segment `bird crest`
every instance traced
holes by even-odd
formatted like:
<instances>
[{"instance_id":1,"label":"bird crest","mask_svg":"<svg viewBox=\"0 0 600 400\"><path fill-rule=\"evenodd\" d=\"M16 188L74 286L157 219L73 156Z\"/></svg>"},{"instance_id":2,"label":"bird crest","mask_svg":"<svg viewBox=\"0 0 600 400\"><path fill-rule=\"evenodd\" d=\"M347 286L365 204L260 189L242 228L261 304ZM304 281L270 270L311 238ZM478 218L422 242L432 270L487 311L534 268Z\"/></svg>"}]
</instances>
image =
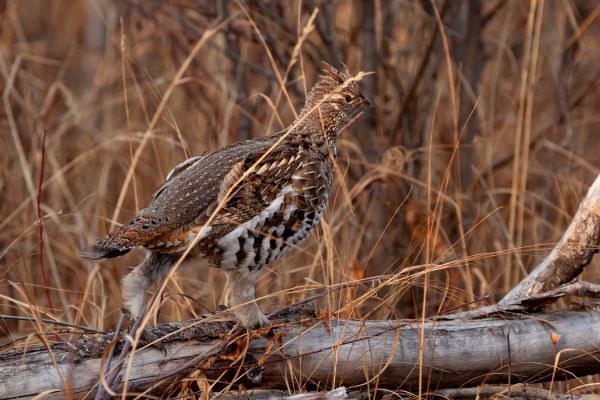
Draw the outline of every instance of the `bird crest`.
<instances>
[{"instance_id":1,"label":"bird crest","mask_svg":"<svg viewBox=\"0 0 600 400\"><path fill-rule=\"evenodd\" d=\"M305 105L305 109L308 107L312 108L328 96L332 96L342 91L348 91L358 95L359 91L356 81L346 82L353 78L348 69L344 64L342 70L336 68L326 62L322 62L322 72L313 88L307 97Z\"/></svg>"},{"instance_id":2,"label":"bird crest","mask_svg":"<svg viewBox=\"0 0 600 400\"><path fill-rule=\"evenodd\" d=\"M355 75L351 75L347 67L343 63L341 69L334 67L327 63L322 62L322 72L312 90L308 95L304 106L298 116L296 125L306 125L320 128L329 136L334 137L339 128L364 105L370 105L369 101L361 92L357 83L367 74L361 71Z\"/></svg>"}]
</instances>

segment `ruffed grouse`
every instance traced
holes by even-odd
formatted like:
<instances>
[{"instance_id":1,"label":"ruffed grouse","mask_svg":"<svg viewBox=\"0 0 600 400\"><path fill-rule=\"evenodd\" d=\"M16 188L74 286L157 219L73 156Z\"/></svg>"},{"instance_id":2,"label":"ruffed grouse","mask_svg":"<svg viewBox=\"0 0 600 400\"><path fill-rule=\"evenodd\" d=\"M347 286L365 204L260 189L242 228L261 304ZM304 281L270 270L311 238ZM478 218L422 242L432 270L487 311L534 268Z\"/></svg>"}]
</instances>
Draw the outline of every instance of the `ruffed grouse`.
<instances>
[{"instance_id":1,"label":"ruffed grouse","mask_svg":"<svg viewBox=\"0 0 600 400\"><path fill-rule=\"evenodd\" d=\"M268 320L254 303L254 283L260 269L273 262L303 240L317 224L326 208L333 177L333 165L337 133L363 105L371 103L360 93L356 77L352 77L346 69L340 71L324 63L324 71L307 97L305 105L293 124L282 132L262 138L232 144L204 157L193 157L176 166L168 175L165 182L155 193L149 205L119 229L96 241L95 246L82 252L85 258L96 259L118 257L141 245L149 251L145 261L123 279L124 305L134 319L145 310L144 295L152 283L162 280L198 234L197 243L188 255L206 260L209 265L223 269L226 273L230 284L230 306L246 304L233 310L243 326L252 327L268 324Z\"/></svg>"}]
</instances>

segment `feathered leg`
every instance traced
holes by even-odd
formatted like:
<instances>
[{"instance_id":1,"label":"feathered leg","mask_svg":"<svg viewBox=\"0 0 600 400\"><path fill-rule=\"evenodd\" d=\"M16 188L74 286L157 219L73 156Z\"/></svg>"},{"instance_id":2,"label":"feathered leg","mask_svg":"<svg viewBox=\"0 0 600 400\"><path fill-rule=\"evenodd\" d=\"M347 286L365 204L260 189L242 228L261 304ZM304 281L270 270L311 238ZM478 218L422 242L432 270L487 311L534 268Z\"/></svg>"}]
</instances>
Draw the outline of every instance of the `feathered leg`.
<instances>
[{"instance_id":1,"label":"feathered leg","mask_svg":"<svg viewBox=\"0 0 600 400\"><path fill-rule=\"evenodd\" d=\"M130 313L131 319L135 320L144 313L146 305L145 300L145 295L152 284L162 281L179 258L179 255L151 252L140 266L136 268L129 274L123 278L123 298L126 310Z\"/></svg>"},{"instance_id":2,"label":"feathered leg","mask_svg":"<svg viewBox=\"0 0 600 400\"><path fill-rule=\"evenodd\" d=\"M263 327L269 324L269 320L259 309L255 301L255 295L254 288L256 279L259 271L257 270L240 269L233 271L226 271L230 291L229 295L230 307L234 308L234 313L236 317L244 327L249 328Z\"/></svg>"}]
</instances>

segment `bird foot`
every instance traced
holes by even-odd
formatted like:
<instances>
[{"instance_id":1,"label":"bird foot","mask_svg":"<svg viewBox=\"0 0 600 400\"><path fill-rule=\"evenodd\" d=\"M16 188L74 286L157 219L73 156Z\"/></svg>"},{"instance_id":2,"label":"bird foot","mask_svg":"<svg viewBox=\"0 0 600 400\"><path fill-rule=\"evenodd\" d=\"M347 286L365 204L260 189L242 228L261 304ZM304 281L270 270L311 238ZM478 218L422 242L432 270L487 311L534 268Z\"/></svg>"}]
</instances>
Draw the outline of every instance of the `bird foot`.
<instances>
[{"instance_id":1,"label":"bird foot","mask_svg":"<svg viewBox=\"0 0 600 400\"><path fill-rule=\"evenodd\" d=\"M255 306L248 309L237 310L233 312L240 324L248 330L264 328L270 325L270 320L258 309L259 308Z\"/></svg>"}]
</instances>

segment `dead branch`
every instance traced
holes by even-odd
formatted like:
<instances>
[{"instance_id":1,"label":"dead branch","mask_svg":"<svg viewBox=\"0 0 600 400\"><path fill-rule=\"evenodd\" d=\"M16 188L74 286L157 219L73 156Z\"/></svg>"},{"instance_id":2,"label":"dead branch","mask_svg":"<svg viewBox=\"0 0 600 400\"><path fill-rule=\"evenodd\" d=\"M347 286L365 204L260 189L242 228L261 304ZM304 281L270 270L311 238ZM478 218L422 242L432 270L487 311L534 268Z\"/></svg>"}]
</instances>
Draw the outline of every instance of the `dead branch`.
<instances>
[{"instance_id":1,"label":"dead branch","mask_svg":"<svg viewBox=\"0 0 600 400\"><path fill-rule=\"evenodd\" d=\"M444 389L433 392L432 394L437 397L455 399L481 399L492 398L500 396L512 399L543 400L592 400L597 398L597 395L576 395L571 393L567 394L557 394L545 389L523 385L506 386L502 385L483 385L479 387L452 389Z\"/></svg>"},{"instance_id":2,"label":"dead branch","mask_svg":"<svg viewBox=\"0 0 600 400\"><path fill-rule=\"evenodd\" d=\"M201 371L209 378L219 377L222 382L239 379L239 375L251 375L255 385L286 389L290 381L312 384L334 382L338 385L359 385L369 381L378 382L379 387L390 385L414 390L419 381L419 337L423 327L425 334L423 353L423 382L432 382L430 389L508 381L509 361L512 382L550 381L600 372L600 311L562 311L526 317L495 318L467 321L428 321L422 327L419 321L355 321L310 319L274 328L274 337L255 336L249 343L244 361L231 365L232 355L242 354L246 347L246 339L236 341L217 356L212 357L212 364ZM4 353L0 357L0 397L14 399L47 392L46 398L63 398L66 386L77 398L96 390L104 341L111 339L110 334L73 343L53 345L51 353L42 347ZM220 322L204 322L183 330L189 323L164 324L153 328L151 334L163 336L178 332L165 345L166 354L150 346L135 353L129 381L129 390L140 391L157 384L166 376L173 380L175 371L180 377L198 367L197 363L182 367L220 345L230 325ZM551 332L560 336L558 343L552 343Z\"/></svg>"},{"instance_id":3,"label":"dead branch","mask_svg":"<svg viewBox=\"0 0 600 400\"><path fill-rule=\"evenodd\" d=\"M339 400L343 399L350 400L358 400L363 397L359 393L351 392L350 393L343 387L338 388L324 392L306 392L290 395L287 391L281 390L266 389L235 391L218 397L222 400L236 400L240 399L249 400Z\"/></svg>"},{"instance_id":4,"label":"dead branch","mask_svg":"<svg viewBox=\"0 0 600 400\"><path fill-rule=\"evenodd\" d=\"M582 272L584 268L591 260L593 256L600 248L600 176L598 176L588 191L571 223L558 244L550 254L524 279L499 302L500 307L519 303L531 296L550 291L562 285L570 282Z\"/></svg>"},{"instance_id":5,"label":"dead branch","mask_svg":"<svg viewBox=\"0 0 600 400\"><path fill-rule=\"evenodd\" d=\"M591 262L593 255L600 250L600 174L590 188L581 203L571 223L554 249L537 267L502 299L498 304L445 316L444 319L453 320L482 318L498 313L531 311L568 294L598 298L599 289L598 285L586 282L572 282L576 277L581 274L586 266Z\"/></svg>"}]
</instances>

